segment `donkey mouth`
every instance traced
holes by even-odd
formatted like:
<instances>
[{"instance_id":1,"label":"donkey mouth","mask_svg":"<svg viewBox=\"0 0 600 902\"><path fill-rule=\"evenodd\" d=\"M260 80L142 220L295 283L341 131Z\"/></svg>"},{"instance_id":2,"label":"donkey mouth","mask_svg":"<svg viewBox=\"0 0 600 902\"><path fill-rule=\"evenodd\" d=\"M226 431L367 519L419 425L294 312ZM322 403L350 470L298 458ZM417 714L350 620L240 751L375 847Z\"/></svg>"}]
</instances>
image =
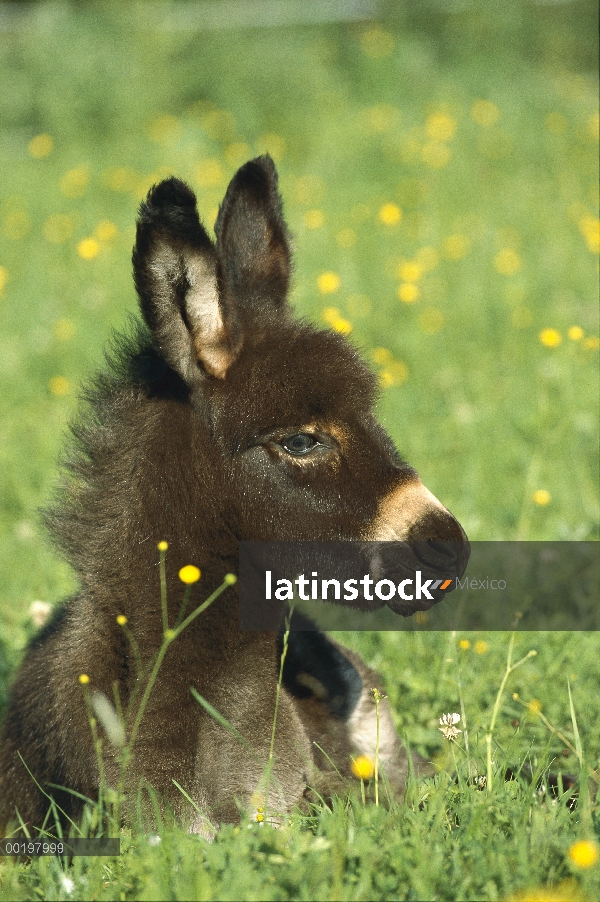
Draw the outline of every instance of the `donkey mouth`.
<instances>
[{"instance_id":1,"label":"donkey mouth","mask_svg":"<svg viewBox=\"0 0 600 902\"><path fill-rule=\"evenodd\" d=\"M386 605L397 614L406 617L421 611L427 611L437 604L456 588L456 581L464 574L470 555L470 545L465 536L457 540L431 540L423 542L388 542L379 544L371 560L371 574L378 580L384 579L397 587L396 592L386 601Z\"/></svg>"}]
</instances>

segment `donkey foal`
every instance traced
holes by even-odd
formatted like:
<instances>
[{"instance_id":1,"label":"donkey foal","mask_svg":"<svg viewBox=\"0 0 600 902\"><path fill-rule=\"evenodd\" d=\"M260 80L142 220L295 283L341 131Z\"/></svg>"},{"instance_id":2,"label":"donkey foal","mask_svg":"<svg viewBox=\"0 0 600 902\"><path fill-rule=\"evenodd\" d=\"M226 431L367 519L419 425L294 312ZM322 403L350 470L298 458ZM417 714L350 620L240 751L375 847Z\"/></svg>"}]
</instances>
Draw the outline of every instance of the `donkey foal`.
<instances>
[{"instance_id":1,"label":"donkey foal","mask_svg":"<svg viewBox=\"0 0 600 902\"><path fill-rule=\"evenodd\" d=\"M177 571L190 562L202 569L202 580L192 591L194 607L220 585L225 574L236 570L239 540L419 540L431 548L432 564L445 541L444 576L463 573L469 546L458 522L421 483L372 416L375 379L344 337L294 320L286 302L291 267L289 243L272 160L267 155L243 165L230 184L215 224L216 244L200 223L192 190L173 177L152 188L140 209L133 259L134 277L144 321L133 338L121 339L108 372L99 375L87 394L88 414L73 427L74 441L56 504L45 516L59 547L76 570L81 587L30 646L14 685L0 741L0 828L19 814L30 830L41 827L49 804L27 770L72 818L82 811L78 797L49 785L66 787L92 799L99 795L99 770L78 675L87 673L90 688L113 698L115 687L125 711L139 677L129 641L115 617L123 614L146 667L164 639L155 549L159 540L169 541L166 570L170 624L175 622L183 594ZM194 829L204 828L172 781L178 781L214 825L239 818L238 803L251 810L256 801L268 756L278 676L280 639L273 633L240 632L236 588L229 588L172 643L165 657L142 720L126 775L126 794L134 800L141 784L153 787L163 803ZM351 754L374 754L375 712L370 692L379 679L358 656L316 632L291 633L277 723L271 802L275 810L286 811L306 797L309 787L335 790L335 773L349 777ZM407 761L384 702L380 754L393 788L402 793ZM191 696L191 685L250 742L254 755L232 737ZM109 786L118 785L119 756L104 737L104 768Z\"/></svg>"}]
</instances>

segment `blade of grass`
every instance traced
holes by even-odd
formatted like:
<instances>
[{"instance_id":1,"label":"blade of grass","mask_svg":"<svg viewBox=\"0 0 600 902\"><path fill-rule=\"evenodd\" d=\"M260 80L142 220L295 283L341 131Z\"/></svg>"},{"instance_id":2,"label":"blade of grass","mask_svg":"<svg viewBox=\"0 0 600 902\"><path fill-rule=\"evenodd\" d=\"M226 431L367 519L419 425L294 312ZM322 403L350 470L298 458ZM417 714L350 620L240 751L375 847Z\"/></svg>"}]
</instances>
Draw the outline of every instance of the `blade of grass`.
<instances>
[{"instance_id":1,"label":"blade of grass","mask_svg":"<svg viewBox=\"0 0 600 902\"><path fill-rule=\"evenodd\" d=\"M254 755L255 754L250 744L240 732L219 712L193 687L190 687L190 691L195 699L207 712L211 717L231 734L235 739L241 743Z\"/></svg>"}]
</instances>

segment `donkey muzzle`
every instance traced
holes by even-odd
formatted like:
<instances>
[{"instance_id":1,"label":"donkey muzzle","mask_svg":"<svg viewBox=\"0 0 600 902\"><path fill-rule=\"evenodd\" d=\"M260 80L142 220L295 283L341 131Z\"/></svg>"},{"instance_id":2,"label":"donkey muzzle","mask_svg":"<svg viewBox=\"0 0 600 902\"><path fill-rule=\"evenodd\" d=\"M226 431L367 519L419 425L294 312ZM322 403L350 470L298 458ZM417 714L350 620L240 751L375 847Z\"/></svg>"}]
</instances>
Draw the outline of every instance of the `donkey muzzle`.
<instances>
[{"instance_id":1,"label":"donkey muzzle","mask_svg":"<svg viewBox=\"0 0 600 902\"><path fill-rule=\"evenodd\" d=\"M383 500L376 520L368 537L370 541L377 543L377 550L372 566L377 574L402 585L402 590L387 602L388 607L404 616L427 610L440 601L456 587L456 579L462 577L470 557L470 547L466 534L456 519L420 481L416 480L398 487Z\"/></svg>"}]
</instances>

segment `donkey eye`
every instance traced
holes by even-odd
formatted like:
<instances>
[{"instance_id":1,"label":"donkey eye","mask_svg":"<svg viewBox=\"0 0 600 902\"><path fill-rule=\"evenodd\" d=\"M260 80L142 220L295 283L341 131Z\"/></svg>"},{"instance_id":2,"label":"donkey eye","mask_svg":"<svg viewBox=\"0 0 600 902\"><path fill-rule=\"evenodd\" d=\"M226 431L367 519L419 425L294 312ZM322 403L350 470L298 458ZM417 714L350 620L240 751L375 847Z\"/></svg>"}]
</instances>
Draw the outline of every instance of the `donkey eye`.
<instances>
[{"instance_id":1,"label":"donkey eye","mask_svg":"<svg viewBox=\"0 0 600 902\"><path fill-rule=\"evenodd\" d=\"M299 433L287 437L280 442L281 446L289 453L293 455L304 455L320 444L314 437L306 433Z\"/></svg>"}]
</instances>

